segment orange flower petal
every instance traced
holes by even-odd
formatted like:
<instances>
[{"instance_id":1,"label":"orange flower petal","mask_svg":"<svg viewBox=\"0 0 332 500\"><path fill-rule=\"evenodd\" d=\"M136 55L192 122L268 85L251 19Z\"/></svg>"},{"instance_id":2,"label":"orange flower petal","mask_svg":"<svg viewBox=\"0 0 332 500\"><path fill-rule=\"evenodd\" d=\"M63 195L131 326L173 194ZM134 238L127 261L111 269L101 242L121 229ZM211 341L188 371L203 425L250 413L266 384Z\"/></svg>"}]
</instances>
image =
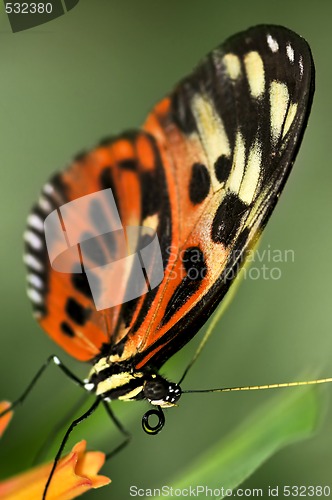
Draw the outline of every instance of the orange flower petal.
<instances>
[{"instance_id":1,"label":"orange flower petal","mask_svg":"<svg viewBox=\"0 0 332 500\"><path fill-rule=\"evenodd\" d=\"M99 470L105 461L105 454L101 452L86 452L86 441L84 440L75 445L69 454L60 460L50 485L47 496L47 500L70 500L84 493L92 488L98 488L110 483L110 479L104 476L97 475ZM37 467L19 475L0 483L0 496L1 500L32 500L41 499L44 488L52 467L52 463Z\"/></svg>"},{"instance_id":2,"label":"orange flower petal","mask_svg":"<svg viewBox=\"0 0 332 500\"><path fill-rule=\"evenodd\" d=\"M11 411L7 413L7 414L0 418L0 437L2 436L12 417L13 413L12 411ZM11 405L12 404L6 401L2 401L4 402L0 402L0 413L1 413L9 408L10 408Z\"/></svg>"}]
</instances>

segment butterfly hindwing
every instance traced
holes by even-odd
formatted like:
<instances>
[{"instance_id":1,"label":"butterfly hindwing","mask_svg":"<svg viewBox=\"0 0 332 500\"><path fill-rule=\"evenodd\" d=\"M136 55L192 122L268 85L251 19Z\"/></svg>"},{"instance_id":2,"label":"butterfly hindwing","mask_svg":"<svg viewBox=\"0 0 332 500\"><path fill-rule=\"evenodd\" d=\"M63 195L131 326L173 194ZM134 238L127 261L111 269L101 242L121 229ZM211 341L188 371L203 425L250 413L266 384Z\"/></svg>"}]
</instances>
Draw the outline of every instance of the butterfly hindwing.
<instances>
[{"instance_id":1,"label":"butterfly hindwing","mask_svg":"<svg viewBox=\"0 0 332 500\"><path fill-rule=\"evenodd\" d=\"M84 362L97 356L103 345L122 338L127 330L126 324L132 319L136 306L133 302L97 311L86 274L81 271L81 257L78 255L71 265L74 272L60 272L51 266L48 253L59 254L63 251L60 238L53 237L47 249L45 237L44 222L51 213L66 204L78 199L80 200L79 210L73 213L67 221L67 235L69 227L76 241L83 239L93 241L94 254L86 252L84 262L92 267L116 260L123 256L121 251L123 236L120 231L116 231L117 241L111 242L108 234L95 238L103 221L111 218L114 214L101 194L111 189L124 228L130 226L153 225L153 220L150 216L160 205L163 212L167 214L167 208L154 190L164 191L164 173L154 139L144 132L137 131L123 134L119 137L105 140L97 147L90 152L77 156L69 167L63 172L55 176L44 186L40 199L28 218L28 226L25 236L25 259L28 269L28 293L33 305L35 314L43 329L64 349L70 354ZM99 193L98 199L92 202L85 202L85 197L95 192ZM118 293L119 283L110 288L113 294ZM126 285L125 271L131 272L123 268L122 279ZM163 239L167 238L167 228L163 228ZM100 278L100 286L108 287ZM125 322L121 321L120 314L126 318ZM111 251L117 246L117 254ZM73 245L72 249L77 250L77 246Z\"/></svg>"}]
</instances>

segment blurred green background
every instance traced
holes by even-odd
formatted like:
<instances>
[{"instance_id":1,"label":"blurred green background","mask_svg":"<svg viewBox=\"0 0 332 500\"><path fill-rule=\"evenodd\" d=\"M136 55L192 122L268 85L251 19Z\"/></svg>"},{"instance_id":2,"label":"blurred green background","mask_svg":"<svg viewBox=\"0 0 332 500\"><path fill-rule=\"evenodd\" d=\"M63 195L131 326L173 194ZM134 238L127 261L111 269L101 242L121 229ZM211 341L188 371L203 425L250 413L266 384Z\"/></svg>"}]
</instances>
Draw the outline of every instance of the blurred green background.
<instances>
[{"instance_id":1,"label":"blurred green background","mask_svg":"<svg viewBox=\"0 0 332 500\"><path fill-rule=\"evenodd\" d=\"M150 108L196 65L200 58L230 35L257 23L283 24L304 36L310 42L316 65L316 94L307 132L293 171L279 204L264 234L260 249L294 250L294 261L275 263L264 260L266 267L280 267L281 279L246 279L202 355L183 385L186 389L282 382L318 376L332 376L331 294L332 208L331 128L332 118L331 84L332 6L331 1L285 0L273 1L259 0L228 2L219 0L139 1L81 0L76 8L64 16L37 28L13 35L3 9L0 14L0 93L1 164L0 171L1 237L0 241L1 325L0 399L14 400L49 354L56 353L78 374L85 376L88 368L65 355L40 329L32 317L30 305L25 294L25 271L22 261L22 236L27 215L41 188L51 173L65 166L77 151L91 147L101 138L141 124ZM147 408L146 403L114 403L114 409L134 436L130 446L102 470L114 480L111 487L88 494L86 498L129 498L129 486L152 487L167 483L172 476L219 438L226 435L252 411L274 394L270 392L197 395L183 396L179 408L167 411L166 429L157 437L148 437L141 429L141 416ZM51 367L23 408L19 409L1 444L0 473L3 478L29 466L36 452L82 392ZM332 412L329 406L315 437L279 452L246 481L245 487L265 488L269 485L331 484L332 446ZM120 440L105 414L101 411L75 432L74 441L84 436L91 448L112 449ZM171 360L162 372L177 381L197 345L198 337ZM49 457L55 452L49 447ZM330 394L332 387L324 387Z\"/></svg>"}]
</instances>

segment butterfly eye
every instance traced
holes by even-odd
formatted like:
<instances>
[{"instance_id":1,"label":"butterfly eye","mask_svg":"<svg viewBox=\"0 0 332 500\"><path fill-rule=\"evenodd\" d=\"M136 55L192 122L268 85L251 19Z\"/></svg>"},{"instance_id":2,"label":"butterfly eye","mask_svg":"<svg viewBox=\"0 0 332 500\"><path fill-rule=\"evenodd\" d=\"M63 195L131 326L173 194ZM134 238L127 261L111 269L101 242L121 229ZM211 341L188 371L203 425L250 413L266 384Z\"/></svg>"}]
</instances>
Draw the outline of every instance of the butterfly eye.
<instances>
[{"instance_id":1,"label":"butterfly eye","mask_svg":"<svg viewBox=\"0 0 332 500\"><path fill-rule=\"evenodd\" d=\"M154 378L151 380L149 380L145 383L144 388L144 395L146 399L150 402L157 401L163 401L165 398L167 394L167 387L169 384L164 380L160 378Z\"/></svg>"}]
</instances>

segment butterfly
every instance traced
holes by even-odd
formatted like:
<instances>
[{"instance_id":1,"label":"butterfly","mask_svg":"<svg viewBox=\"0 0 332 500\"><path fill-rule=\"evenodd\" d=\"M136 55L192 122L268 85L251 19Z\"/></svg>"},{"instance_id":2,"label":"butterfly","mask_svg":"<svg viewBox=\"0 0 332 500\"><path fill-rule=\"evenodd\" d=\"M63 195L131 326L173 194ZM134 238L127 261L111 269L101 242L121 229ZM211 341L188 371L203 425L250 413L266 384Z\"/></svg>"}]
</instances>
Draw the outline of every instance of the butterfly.
<instances>
[{"instance_id":1,"label":"butterfly","mask_svg":"<svg viewBox=\"0 0 332 500\"><path fill-rule=\"evenodd\" d=\"M164 424L162 409L176 405L182 392L179 384L169 381L158 373L162 365L196 335L226 294L273 211L295 160L309 116L314 92L314 65L309 46L304 39L284 27L261 25L233 36L214 50L154 108L141 128L104 140L91 151L78 155L65 170L53 176L43 189L39 200L30 213L25 238L25 261L28 271L28 292L38 322L51 338L69 354L78 360L90 363L90 371L82 386L104 403L117 399L127 401L146 399L156 409L159 419L157 426L151 426L148 419L153 410L143 416L143 428L151 434L158 432ZM157 284L150 288L139 282L134 298L126 299L126 289L133 284L134 259L122 259L131 228L140 228L131 239L130 255L138 255L154 241L158 241L158 249L145 267L145 279L154 270L159 250L163 271ZM100 270L120 260L122 268L116 280L104 280ZM65 272L58 271L49 256L67 255ZM45 233L46 221L60 219L58 230L49 236ZM98 290L104 306L97 308L93 288ZM117 299L107 308L107 290ZM107 234L104 230L111 218L115 230ZM80 209L65 211L63 207L78 207L79 201ZM118 215L121 227L114 222ZM62 366L58 357L52 359ZM58 236L61 225L63 237Z\"/></svg>"}]
</instances>

